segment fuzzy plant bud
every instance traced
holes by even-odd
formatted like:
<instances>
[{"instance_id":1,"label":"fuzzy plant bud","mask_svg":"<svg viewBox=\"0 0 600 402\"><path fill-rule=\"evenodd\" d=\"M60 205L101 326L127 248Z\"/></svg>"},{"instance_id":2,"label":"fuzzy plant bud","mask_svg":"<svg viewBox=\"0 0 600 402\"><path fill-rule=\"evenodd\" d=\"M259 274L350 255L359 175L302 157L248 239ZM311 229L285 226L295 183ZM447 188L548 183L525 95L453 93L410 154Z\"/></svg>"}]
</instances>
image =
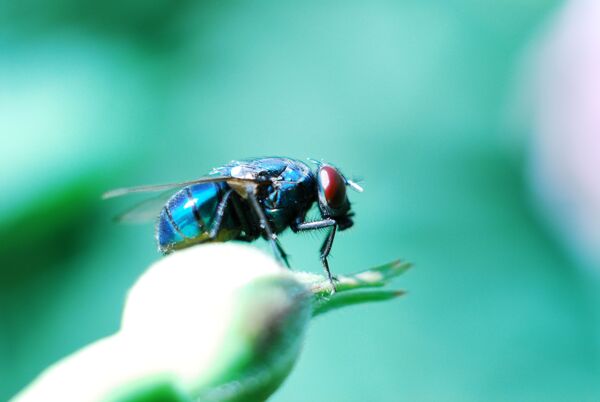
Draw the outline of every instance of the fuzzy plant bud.
<instances>
[{"instance_id":1,"label":"fuzzy plant bud","mask_svg":"<svg viewBox=\"0 0 600 402\"><path fill-rule=\"evenodd\" d=\"M138 279L127 296L120 329L116 334L97 341L50 367L13 400L20 402L47 400L76 401L264 401L279 387L291 370L299 354L305 332L313 316L342 306L369 301L384 300L398 296L401 292L377 290L355 292L364 287L379 287L408 268L407 264L393 263L349 277L338 277L338 293L333 294L330 283L321 275L294 272L280 266L273 258L251 246L227 243L198 246L176 252L156 262Z\"/></svg>"}]
</instances>

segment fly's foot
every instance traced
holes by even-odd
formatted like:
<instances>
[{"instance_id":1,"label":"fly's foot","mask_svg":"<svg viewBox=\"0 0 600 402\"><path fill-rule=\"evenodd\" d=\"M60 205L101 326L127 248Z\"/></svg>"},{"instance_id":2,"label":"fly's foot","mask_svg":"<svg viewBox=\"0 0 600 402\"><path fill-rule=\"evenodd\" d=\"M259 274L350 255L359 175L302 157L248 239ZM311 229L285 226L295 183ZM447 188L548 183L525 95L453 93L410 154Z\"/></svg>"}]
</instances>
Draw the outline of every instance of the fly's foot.
<instances>
[{"instance_id":1,"label":"fly's foot","mask_svg":"<svg viewBox=\"0 0 600 402\"><path fill-rule=\"evenodd\" d=\"M328 279L331 286L332 287L330 295L334 295L337 291L337 289L335 283L340 281L338 279L336 276L332 276L328 278Z\"/></svg>"}]
</instances>

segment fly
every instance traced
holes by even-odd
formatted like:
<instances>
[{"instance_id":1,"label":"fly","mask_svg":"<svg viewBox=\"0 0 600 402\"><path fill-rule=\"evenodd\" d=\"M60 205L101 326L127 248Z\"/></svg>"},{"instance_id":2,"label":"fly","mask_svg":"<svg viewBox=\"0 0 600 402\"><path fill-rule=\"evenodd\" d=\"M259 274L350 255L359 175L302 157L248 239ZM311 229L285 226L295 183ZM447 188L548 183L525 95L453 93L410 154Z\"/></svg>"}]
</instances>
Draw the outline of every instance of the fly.
<instances>
[{"instance_id":1,"label":"fly","mask_svg":"<svg viewBox=\"0 0 600 402\"><path fill-rule=\"evenodd\" d=\"M362 188L330 164L311 160L316 166L314 171L301 161L278 157L234 161L214 169L207 176L187 182L116 189L103 194L105 199L136 193L154 192L171 190L167 202L158 199L140 204L119 217L123 221L143 220L150 217L156 217L156 212L149 216L147 212L152 212L152 204L159 200L161 209L158 216L155 232L159 250L164 254L196 244L207 242L222 242L232 240L253 241L261 237L269 241L276 257L289 267L288 258L279 241L277 235L289 227L294 233L327 228L328 233L320 249L320 258L330 283L335 287L327 259L330 253L337 230L343 231L353 225L351 206L347 196L346 187L362 192ZM306 214L316 201L322 218L315 221L306 221Z\"/></svg>"}]
</instances>

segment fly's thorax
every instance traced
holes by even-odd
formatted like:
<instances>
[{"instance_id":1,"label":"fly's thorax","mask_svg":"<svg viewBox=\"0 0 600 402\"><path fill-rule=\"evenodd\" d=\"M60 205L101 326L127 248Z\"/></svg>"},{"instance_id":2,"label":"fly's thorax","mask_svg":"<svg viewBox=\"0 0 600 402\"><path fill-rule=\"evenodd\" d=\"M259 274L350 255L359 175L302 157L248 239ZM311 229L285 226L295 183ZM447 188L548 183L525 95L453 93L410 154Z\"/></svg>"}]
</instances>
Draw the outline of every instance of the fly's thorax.
<instances>
[{"instance_id":1,"label":"fly's thorax","mask_svg":"<svg viewBox=\"0 0 600 402\"><path fill-rule=\"evenodd\" d=\"M307 165L299 161L284 159L285 163L285 169L280 172L277 177L273 177L269 185L259 190L259 197L263 202L263 206L267 209L276 210L280 209L289 211L295 214L309 208L316 199L314 191L314 176Z\"/></svg>"},{"instance_id":2,"label":"fly's thorax","mask_svg":"<svg viewBox=\"0 0 600 402\"><path fill-rule=\"evenodd\" d=\"M285 229L300 216L305 216L307 211L310 209L315 200L314 185L307 186L303 181L302 183L286 184L275 188L271 188L269 192L263 200L263 206L266 214L274 229L277 233L281 232Z\"/></svg>"}]
</instances>

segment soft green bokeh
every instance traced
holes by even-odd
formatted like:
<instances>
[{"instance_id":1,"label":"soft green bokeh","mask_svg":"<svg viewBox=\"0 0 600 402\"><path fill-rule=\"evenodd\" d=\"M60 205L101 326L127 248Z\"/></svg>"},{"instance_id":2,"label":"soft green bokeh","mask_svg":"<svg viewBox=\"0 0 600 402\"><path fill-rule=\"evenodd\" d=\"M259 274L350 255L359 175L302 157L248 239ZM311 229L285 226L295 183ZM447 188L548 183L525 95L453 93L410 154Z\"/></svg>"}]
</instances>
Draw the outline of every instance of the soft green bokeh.
<instances>
[{"instance_id":1,"label":"soft green bokeh","mask_svg":"<svg viewBox=\"0 0 600 402\"><path fill-rule=\"evenodd\" d=\"M52 2L30 1L0 3L0 223L0 401L8 398L52 362L117 328L125 291L149 262L157 258L151 225L137 227L112 225L111 217L140 198L101 203L98 196L110 187L191 179L230 159L266 155L323 158L340 166L347 175L364 177L364 194L350 194L356 214L356 227L337 236L330 265L335 272L349 272L403 256L417 264L402 286L411 292L400 302L366 306L330 314L311 328L300 362L273 401L338 400L350 401L435 400L589 400L600 395L600 283L570 259L542 222L525 182L526 133L509 129L506 120L519 58L559 1L503 1L241 2L219 3L111 1L95 6L69 0ZM318 251L321 235L286 235L281 239L295 266L319 272Z\"/></svg>"}]
</instances>

